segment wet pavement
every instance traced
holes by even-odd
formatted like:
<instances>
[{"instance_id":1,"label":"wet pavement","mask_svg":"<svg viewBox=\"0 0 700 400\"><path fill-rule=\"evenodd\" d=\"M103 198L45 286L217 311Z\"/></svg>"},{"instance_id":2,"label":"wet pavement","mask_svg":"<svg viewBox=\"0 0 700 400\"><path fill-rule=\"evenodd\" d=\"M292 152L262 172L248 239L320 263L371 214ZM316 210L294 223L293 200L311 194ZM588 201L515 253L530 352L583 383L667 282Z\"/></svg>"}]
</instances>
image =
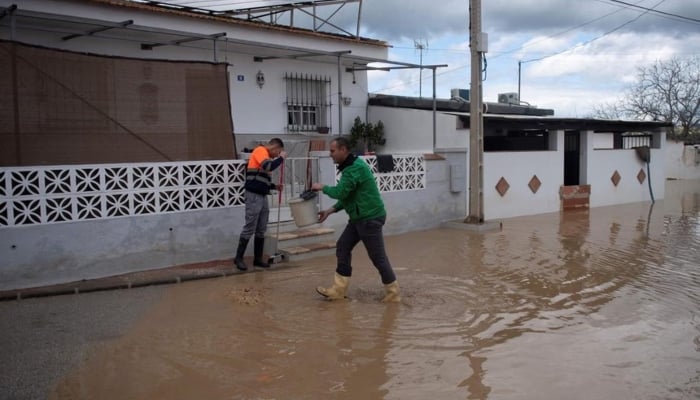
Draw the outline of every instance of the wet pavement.
<instances>
[{"instance_id":1,"label":"wet pavement","mask_svg":"<svg viewBox=\"0 0 700 400\"><path fill-rule=\"evenodd\" d=\"M383 288L361 245L354 255L354 273L346 302L324 302L313 288L331 283L335 257L316 258L294 267L165 286L1 302L0 375L1 398L104 399L570 399L700 399L700 182L670 181L664 201L506 219L502 231L478 234L456 229L435 229L387 237L387 250L403 290L402 304L380 304Z\"/></svg>"}]
</instances>

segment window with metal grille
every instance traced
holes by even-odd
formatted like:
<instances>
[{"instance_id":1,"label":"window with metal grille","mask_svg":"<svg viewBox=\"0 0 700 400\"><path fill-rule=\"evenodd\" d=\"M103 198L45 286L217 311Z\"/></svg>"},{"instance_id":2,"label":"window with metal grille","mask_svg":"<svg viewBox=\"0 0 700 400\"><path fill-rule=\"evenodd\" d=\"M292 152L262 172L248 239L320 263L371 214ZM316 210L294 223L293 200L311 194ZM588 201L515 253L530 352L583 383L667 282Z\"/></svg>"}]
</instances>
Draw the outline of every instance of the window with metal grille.
<instances>
[{"instance_id":1,"label":"window with metal grille","mask_svg":"<svg viewBox=\"0 0 700 400\"><path fill-rule=\"evenodd\" d=\"M653 137L652 135L638 134L632 134L628 135L622 134L622 149L631 149L637 147L647 146L651 148L652 147Z\"/></svg>"},{"instance_id":2,"label":"window with metal grille","mask_svg":"<svg viewBox=\"0 0 700 400\"><path fill-rule=\"evenodd\" d=\"M614 138L613 149L632 149L638 147L647 146L651 148L658 148L658 146L653 140L653 135L633 132L634 133L615 133Z\"/></svg>"},{"instance_id":3,"label":"window with metal grille","mask_svg":"<svg viewBox=\"0 0 700 400\"><path fill-rule=\"evenodd\" d=\"M287 122L287 130L290 132L311 132L328 133L330 128L331 86L331 82L329 77L323 77L304 74L289 74L285 74L286 88Z\"/></svg>"}]
</instances>

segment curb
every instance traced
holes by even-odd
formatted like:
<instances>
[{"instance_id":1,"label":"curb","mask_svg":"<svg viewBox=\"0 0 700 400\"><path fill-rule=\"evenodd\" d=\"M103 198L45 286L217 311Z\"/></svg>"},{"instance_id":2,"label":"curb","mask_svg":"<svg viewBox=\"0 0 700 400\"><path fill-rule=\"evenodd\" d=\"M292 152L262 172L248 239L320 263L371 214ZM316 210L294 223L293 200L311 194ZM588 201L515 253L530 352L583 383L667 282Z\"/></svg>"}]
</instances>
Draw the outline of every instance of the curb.
<instances>
[{"instance_id":1,"label":"curb","mask_svg":"<svg viewBox=\"0 0 700 400\"><path fill-rule=\"evenodd\" d=\"M211 261L203 263L189 264L150 270L134 272L120 275L89 279L54 285L0 291L0 301L6 301L63 295L77 294L111 290L118 290L179 283L207 279L218 278L277 269L294 266L284 262L267 269L251 267L246 271L240 271L235 268L232 259Z\"/></svg>"}]
</instances>

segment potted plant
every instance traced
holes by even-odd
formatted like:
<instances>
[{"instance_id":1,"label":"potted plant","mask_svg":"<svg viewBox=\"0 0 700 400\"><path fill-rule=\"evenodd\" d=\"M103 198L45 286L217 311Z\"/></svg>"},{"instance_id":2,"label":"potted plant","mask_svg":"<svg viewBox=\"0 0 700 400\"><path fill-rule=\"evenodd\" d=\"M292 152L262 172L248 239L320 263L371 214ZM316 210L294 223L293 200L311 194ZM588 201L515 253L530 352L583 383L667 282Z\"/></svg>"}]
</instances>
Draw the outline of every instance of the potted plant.
<instances>
[{"instance_id":1,"label":"potted plant","mask_svg":"<svg viewBox=\"0 0 700 400\"><path fill-rule=\"evenodd\" d=\"M353 148L361 151L362 154L366 154L374 152L377 146L385 145L386 141L384 137L384 126L381 120L374 124L370 122L363 123L359 117L356 117L353 125L350 131L350 143Z\"/></svg>"}]
</instances>

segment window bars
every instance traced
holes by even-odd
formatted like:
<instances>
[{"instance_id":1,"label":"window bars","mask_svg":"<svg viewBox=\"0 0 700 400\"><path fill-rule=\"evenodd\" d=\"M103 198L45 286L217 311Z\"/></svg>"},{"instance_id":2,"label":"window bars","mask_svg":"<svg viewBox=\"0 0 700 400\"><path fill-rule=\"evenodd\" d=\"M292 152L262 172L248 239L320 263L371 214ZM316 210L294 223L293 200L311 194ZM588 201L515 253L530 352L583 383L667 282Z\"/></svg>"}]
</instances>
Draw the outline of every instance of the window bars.
<instances>
[{"instance_id":1,"label":"window bars","mask_svg":"<svg viewBox=\"0 0 700 400\"><path fill-rule=\"evenodd\" d=\"M329 77L325 77L307 74L285 73L286 89L287 121L287 130L290 132L307 132L328 133L330 129L331 87L331 81Z\"/></svg>"},{"instance_id":2,"label":"window bars","mask_svg":"<svg viewBox=\"0 0 700 400\"><path fill-rule=\"evenodd\" d=\"M653 135L636 134L632 134L628 135L623 134L621 137L622 149L632 149L636 147L640 147L647 146L651 148L653 147Z\"/></svg>"}]
</instances>

